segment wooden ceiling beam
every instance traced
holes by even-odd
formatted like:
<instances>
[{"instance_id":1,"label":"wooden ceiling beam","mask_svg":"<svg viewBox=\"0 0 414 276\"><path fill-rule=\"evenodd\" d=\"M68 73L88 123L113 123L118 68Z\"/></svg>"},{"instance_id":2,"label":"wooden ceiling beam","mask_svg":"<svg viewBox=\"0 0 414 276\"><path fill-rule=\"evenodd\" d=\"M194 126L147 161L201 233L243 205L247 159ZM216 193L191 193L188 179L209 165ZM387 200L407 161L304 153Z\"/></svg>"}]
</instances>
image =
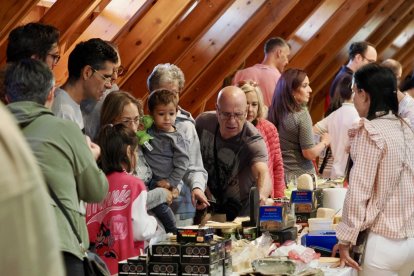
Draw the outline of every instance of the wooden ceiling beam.
<instances>
[{"instance_id":1,"label":"wooden ceiling beam","mask_svg":"<svg viewBox=\"0 0 414 276\"><path fill-rule=\"evenodd\" d=\"M78 30L79 27L86 18L90 16L93 12L103 0L73 0L69 1L65 0L58 0L47 12L40 21L45 24L49 24L54 26L59 29L61 34L60 40L60 44L62 55L71 45L66 45L70 35L73 31Z\"/></svg>"},{"instance_id":2,"label":"wooden ceiling beam","mask_svg":"<svg viewBox=\"0 0 414 276\"><path fill-rule=\"evenodd\" d=\"M260 7L242 27L229 41L216 57L209 62L207 67L203 69L203 71L185 90L180 100L181 105L191 112L199 112L203 102L209 99L216 94L221 85L223 79L237 67L278 25L282 20L293 8L297 6L298 1L282 0L268 0L265 4Z\"/></svg>"},{"instance_id":3,"label":"wooden ceiling beam","mask_svg":"<svg viewBox=\"0 0 414 276\"><path fill-rule=\"evenodd\" d=\"M0 12L0 64L4 63L6 59L6 51L7 39L11 30L12 30L20 24L22 18L26 17L39 1L40 0L17 0L15 1L2 1Z\"/></svg>"},{"instance_id":4,"label":"wooden ceiling beam","mask_svg":"<svg viewBox=\"0 0 414 276\"><path fill-rule=\"evenodd\" d=\"M283 38L288 41L295 32L311 15L325 0L302 0L297 4L301 6L292 10L289 14L283 18L281 23L267 36L266 40L272 37L276 37L278 36ZM260 43L253 52L249 56L246 60L245 67L251 66L262 61L264 56L263 43Z\"/></svg>"},{"instance_id":5,"label":"wooden ceiling beam","mask_svg":"<svg viewBox=\"0 0 414 276\"><path fill-rule=\"evenodd\" d=\"M399 3L395 3L392 1L388 1L393 4L394 10L382 23L377 29L368 36L366 40L374 45L378 45L392 30L399 22L402 18L412 10L412 0L406 0Z\"/></svg>"},{"instance_id":6,"label":"wooden ceiling beam","mask_svg":"<svg viewBox=\"0 0 414 276\"><path fill-rule=\"evenodd\" d=\"M19 22L35 7L39 0L16 0L14 1L2 1L0 12L0 46L6 43L7 38L11 30L18 26Z\"/></svg>"},{"instance_id":7,"label":"wooden ceiling beam","mask_svg":"<svg viewBox=\"0 0 414 276\"><path fill-rule=\"evenodd\" d=\"M155 49L130 76L130 77L123 82L122 89L132 92L136 96L145 100L148 94L147 92L146 79L156 65L162 63L171 63L175 64L180 57L184 55L191 46L193 44L198 41L200 36L205 33L208 29L223 13L234 1L211 0L209 1L200 1L187 17L186 17L179 23L166 35L165 39L161 42L160 46ZM165 45L168 45L168 50L166 50Z\"/></svg>"},{"instance_id":8,"label":"wooden ceiling beam","mask_svg":"<svg viewBox=\"0 0 414 276\"><path fill-rule=\"evenodd\" d=\"M313 92L311 96L310 107L310 112L313 119L316 120L320 119L322 114L320 111L320 104L325 102L325 98L329 90L330 85L335 75L343 64L346 63L348 57L347 52L350 44L355 41L367 40L367 37L370 33L375 32L383 27L383 22L393 14L400 4L401 4L405 1L401 0L397 2L384 1L378 11L365 24L348 42L343 44L342 49L337 49L336 52L329 61L323 63L318 73L312 75L310 79Z\"/></svg>"},{"instance_id":9,"label":"wooden ceiling beam","mask_svg":"<svg viewBox=\"0 0 414 276\"><path fill-rule=\"evenodd\" d=\"M119 50L122 62L127 70L125 77L121 79L119 84L122 86L126 79L130 77L135 70L156 47L162 40L165 36L167 32L187 10L194 2L194 0L183 0L177 1L161 0L156 2L150 10L146 13L144 17L128 29L125 28L121 31L126 33L119 36L123 38L119 42Z\"/></svg>"},{"instance_id":10,"label":"wooden ceiling beam","mask_svg":"<svg viewBox=\"0 0 414 276\"><path fill-rule=\"evenodd\" d=\"M312 79L323 70L325 64L329 64L331 60L336 56L332 53L337 53L350 38L355 35L360 28L380 9L384 1L372 0L349 0L344 3L330 18L320 29L299 51L292 59L288 66L291 68L306 68L309 78Z\"/></svg>"},{"instance_id":11,"label":"wooden ceiling beam","mask_svg":"<svg viewBox=\"0 0 414 276\"><path fill-rule=\"evenodd\" d=\"M386 48L390 46L393 42L401 33L414 19L414 8L412 8L409 13L408 13L400 20L398 24L394 26L388 34L388 35L383 38L377 45L376 43L376 49L378 53L383 53Z\"/></svg>"}]
</instances>

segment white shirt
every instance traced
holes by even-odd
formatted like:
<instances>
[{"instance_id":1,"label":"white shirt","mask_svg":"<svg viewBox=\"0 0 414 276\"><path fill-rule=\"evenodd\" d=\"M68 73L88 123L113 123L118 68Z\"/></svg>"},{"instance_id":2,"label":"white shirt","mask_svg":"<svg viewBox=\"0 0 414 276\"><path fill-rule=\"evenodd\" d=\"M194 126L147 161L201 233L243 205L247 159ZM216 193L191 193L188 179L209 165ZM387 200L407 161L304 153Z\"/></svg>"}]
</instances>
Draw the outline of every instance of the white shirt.
<instances>
[{"instance_id":1,"label":"white shirt","mask_svg":"<svg viewBox=\"0 0 414 276\"><path fill-rule=\"evenodd\" d=\"M348 131L354 124L358 122L360 118L356 109L355 108L353 103L343 103L341 107L319 122L314 125L318 131L317 134L329 133L331 140L330 148L331 147L333 162L330 178L335 178L345 176L345 170L348 158L349 140Z\"/></svg>"}]
</instances>

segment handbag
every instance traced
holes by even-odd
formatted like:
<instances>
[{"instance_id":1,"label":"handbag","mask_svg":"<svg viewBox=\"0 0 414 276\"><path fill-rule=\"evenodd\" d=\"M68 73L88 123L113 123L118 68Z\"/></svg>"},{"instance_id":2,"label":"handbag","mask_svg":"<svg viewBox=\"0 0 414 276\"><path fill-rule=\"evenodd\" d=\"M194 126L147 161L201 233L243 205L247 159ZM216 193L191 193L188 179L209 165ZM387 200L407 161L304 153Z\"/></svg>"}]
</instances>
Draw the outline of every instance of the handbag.
<instances>
[{"instance_id":1,"label":"handbag","mask_svg":"<svg viewBox=\"0 0 414 276\"><path fill-rule=\"evenodd\" d=\"M85 249L82 243L82 241L66 209L52 189L48 184L50 194L53 199L64 215L69 223L73 232L78 240L81 251L84 255L83 261L84 267L85 276L110 276L111 274L107 266L103 260L96 254L90 251Z\"/></svg>"}]
</instances>

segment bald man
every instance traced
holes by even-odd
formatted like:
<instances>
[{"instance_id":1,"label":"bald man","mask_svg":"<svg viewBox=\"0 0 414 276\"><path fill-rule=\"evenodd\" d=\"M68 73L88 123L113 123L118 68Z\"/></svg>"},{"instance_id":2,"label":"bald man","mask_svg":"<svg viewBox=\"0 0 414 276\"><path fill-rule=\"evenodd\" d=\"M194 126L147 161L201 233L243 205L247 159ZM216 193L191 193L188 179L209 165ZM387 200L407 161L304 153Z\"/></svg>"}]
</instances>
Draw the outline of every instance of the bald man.
<instances>
[{"instance_id":1,"label":"bald man","mask_svg":"<svg viewBox=\"0 0 414 276\"><path fill-rule=\"evenodd\" d=\"M268 198L271 192L271 184L267 164L268 157L265 142L255 127L250 123L246 121L247 107L247 102L245 94L239 87L229 86L222 89L218 95L215 112L205 112L199 115L196 121L196 129L200 140L201 150L204 166L208 173L208 189L217 202L217 213L223 213L227 215L227 220L231 221L237 216L244 216L249 215L249 191L252 186L257 186L260 194L260 199L262 203Z\"/></svg>"}]
</instances>

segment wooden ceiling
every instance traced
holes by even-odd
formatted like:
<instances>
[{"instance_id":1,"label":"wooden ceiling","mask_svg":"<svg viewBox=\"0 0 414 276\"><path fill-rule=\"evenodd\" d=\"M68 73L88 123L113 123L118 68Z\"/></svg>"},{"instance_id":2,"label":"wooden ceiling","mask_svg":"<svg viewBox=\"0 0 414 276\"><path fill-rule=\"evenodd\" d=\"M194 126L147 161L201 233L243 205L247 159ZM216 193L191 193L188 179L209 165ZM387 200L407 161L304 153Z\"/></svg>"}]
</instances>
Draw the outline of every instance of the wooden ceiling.
<instances>
[{"instance_id":1,"label":"wooden ceiling","mask_svg":"<svg viewBox=\"0 0 414 276\"><path fill-rule=\"evenodd\" d=\"M309 75L313 91L310 108L313 119L318 120L322 116L325 96L333 77L341 65L347 62L347 49L352 41L366 40L376 45L379 61L392 57L403 64L403 77L414 69L414 0L157 0L5 0L0 3L0 62L4 63L8 32L17 26L34 21L38 21L56 26L61 32L61 60L54 72L59 83L65 82L68 55L78 42L95 36L118 44L123 66L127 68L127 74L118 80L122 89L131 92L136 96L145 99L147 94L146 79L156 64L169 62L178 65L186 75L186 86L179 103L195 115L202 111L214 109L215 98L224 81L239 68L261 62L263 58L263 44L271 36L282 36L293 46L289 67L304 68Z\"/></svg>"}]
</instances>

